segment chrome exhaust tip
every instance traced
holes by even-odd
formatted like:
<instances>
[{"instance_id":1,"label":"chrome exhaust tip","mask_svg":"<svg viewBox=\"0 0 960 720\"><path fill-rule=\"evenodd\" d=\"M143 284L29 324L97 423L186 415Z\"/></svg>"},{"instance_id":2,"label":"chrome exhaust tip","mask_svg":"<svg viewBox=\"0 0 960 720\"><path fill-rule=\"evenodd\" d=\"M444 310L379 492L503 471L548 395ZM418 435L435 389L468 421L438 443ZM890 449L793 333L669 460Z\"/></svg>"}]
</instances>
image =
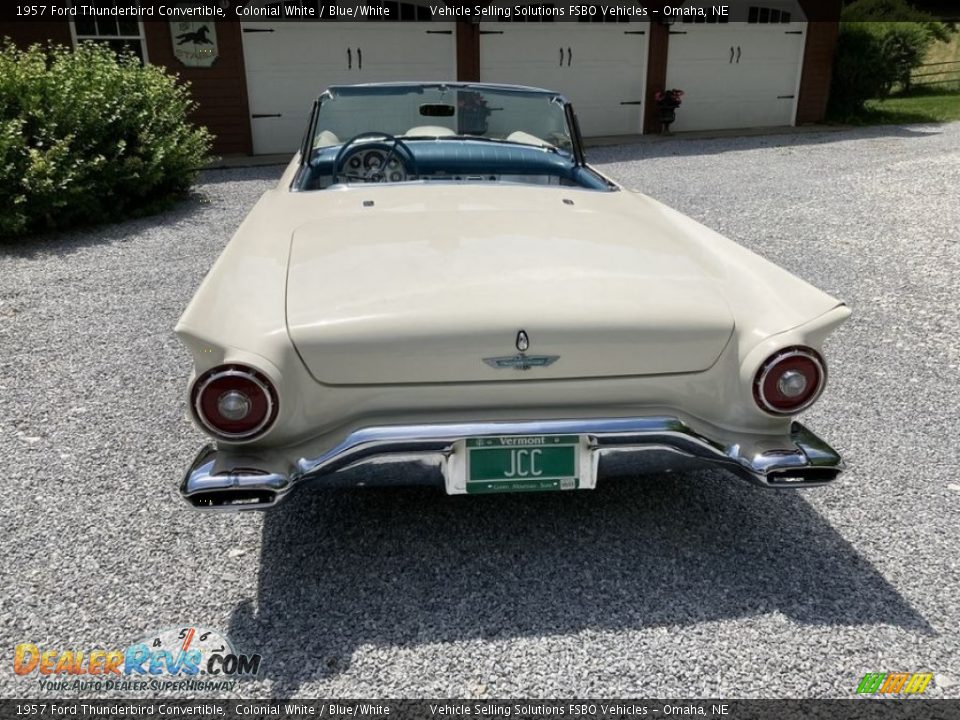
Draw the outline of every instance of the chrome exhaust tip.
<instances>
[{"instance_id":1,"label":"chrome exhaust tip","mask_svg":"<svg viewBox=\"0 0 960 720\"><path fill-rule=\"evenodd\" d=\"M769 472L765 479L765 485L774 488L790 488L822 486L835 480L842 471L842 467L808 467L793 469L777 470Z\"/></svg>"},{"instance_id":2,"label":"chrome exhaust tip","mask_svg":"<svg viewBox=\"0 0 960 720\"><path fill-rule=\"evenodd\" d=\"M207 510L213 509L234 510L258 510L271 507L277 503L277 493L270 490L238 490L220 490L194 494L187 498L188 502L195 508Z\"/></svg>"}]
</instances>

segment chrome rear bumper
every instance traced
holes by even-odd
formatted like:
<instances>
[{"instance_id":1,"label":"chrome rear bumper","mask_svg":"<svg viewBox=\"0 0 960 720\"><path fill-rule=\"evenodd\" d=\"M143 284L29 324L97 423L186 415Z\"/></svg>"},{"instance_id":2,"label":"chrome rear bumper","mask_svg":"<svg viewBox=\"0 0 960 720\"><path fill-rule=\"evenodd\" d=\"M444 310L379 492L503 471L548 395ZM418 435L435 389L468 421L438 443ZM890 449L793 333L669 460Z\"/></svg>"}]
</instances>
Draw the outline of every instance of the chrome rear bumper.
<instances>
[{"instance_id":1,"label":"chrome rear bumper","mask_svg":"<svg viewBox=\"0 0 960 720\"><path fill-rule=\"evenodd\" d=\"M182 496L196 508L227 510L265 509L276 504L298 486L322 479L326 485L381 485L444 484L443 471L457 441L469 437L519 435L575 434L587 437L589 450L598 456L600 475L632 472L637 474L702 467L725 469L742 478L767 488L793 488L823 485L835 479L844 468L839 454L799 423L793 423L789 437L738 435L725 440L701 435L679 419L668 417L631 418L388 426L364 428L350 433L343 441L318 457L280 463L266 456L237 451L220 451L210 444L204 447L190 466L180 488Z\"/></svg>"}]
</instances>

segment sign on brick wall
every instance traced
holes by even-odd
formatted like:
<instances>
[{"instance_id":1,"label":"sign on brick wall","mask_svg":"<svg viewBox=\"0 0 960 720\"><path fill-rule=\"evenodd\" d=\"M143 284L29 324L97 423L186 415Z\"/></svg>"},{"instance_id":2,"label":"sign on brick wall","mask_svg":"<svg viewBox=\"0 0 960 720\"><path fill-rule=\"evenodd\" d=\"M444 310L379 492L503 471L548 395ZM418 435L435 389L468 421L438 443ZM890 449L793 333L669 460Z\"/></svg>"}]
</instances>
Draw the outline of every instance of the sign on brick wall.
<instances>
[{"instance_id":1,"label":"sign on brick wall","mask_svg":"<svg viewBox=\"0 0 960 720\"><path fill-rule=\"evenodd\" d=\"M170 28L174 56L187 67L211 67L219 56L215 23L211 21L170 21Z\"/></svg>"}]
</instances>

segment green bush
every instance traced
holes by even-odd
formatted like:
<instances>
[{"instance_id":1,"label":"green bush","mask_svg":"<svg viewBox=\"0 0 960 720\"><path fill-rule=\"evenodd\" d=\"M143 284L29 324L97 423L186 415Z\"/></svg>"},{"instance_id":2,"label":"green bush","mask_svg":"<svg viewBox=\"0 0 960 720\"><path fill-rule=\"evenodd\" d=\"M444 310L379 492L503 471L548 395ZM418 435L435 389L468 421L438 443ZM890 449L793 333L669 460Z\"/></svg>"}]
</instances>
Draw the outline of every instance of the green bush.
<instances>
[{"instance_id":1,"label":"green bush","mask_svg":"<svg viewBox=\"0 0 960 720\"><path fill-rule=\"evenodd\" d=\"M889 83L884 86L884 96L888 95L895 84L905 88L909 87L912 71L922 64L933 40L932 35L923 23L896 22L887 24L883 27L882 42L883 53L889 66L887 79Z\"/></svg>"},{"instance_id":2,"label":"green bush","mask_svg":"<svg viewBox=\"0 0 960 720\"><path fill-rule=\"evenodd\" d=\"M7 42L0 47L0 237L9 237L146 214L163 208L187 191L207 159L212 139L207 130L189 125L187 117L194 107L186 88L157 66L142 66L134 55L119 56L104 46L85 42L74 51L58 46L33 46L23 52Z\"/></svg>"},{"instance_id":3,"label":"green bush","mask_svg":"<svg viewBox=\"0 0 960 720\"><path fill-rule=\"evenodd\" d=\"M880 38L864 25L860 24L842 25L837 44L829 102L829 113L832 118L845 119L863 110L864 104L868 99L883 97L890 81L890 74Z\"/></svg>"},{"instance_id":4,"label":"green bush","mask_svg":"<svg viewBox=\"0 0 960 720\"><path fill-rule=\"evenodd\" d=\"M949 38L948 28L925 13L916 10L904 0L857 0L842 10L840 33L837 45L830 99L830 115L841 120L862 112L867 100L887 97L896 85L908 88L912 71L922 63L932 42Z\"/></svg>"}]
</instances>

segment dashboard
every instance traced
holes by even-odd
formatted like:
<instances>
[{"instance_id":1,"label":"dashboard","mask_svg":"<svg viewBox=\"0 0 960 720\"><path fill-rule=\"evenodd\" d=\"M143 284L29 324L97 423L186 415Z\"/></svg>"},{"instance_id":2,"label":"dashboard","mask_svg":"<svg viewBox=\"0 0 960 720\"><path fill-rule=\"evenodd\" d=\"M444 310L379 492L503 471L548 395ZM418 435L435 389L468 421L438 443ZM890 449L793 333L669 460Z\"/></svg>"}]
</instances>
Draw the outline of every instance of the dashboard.
<instances>
[{"instance_id":1,"label":"dashboard","mask_svg":"<svg viewBox=\"0 0 960 720\"><path fill-rule=\"evenodd\" d=\"M375 148L371 149L359 149L349 155L344 162L344 172L341 176L349 182L402 182L411 178L408 169L399 157L388 149Z\"/></svg>"},{"instance_id":2,"label":"dashboard","mask_svg":"<svg viewBox=\"0 0 960 720\"><path fill-rule=\"evenodd\" d=\"M510 143L503 144L471 140L441 141L431 139L411 140L403 142L404 151L397 151L388 144L372 142L351 148L338 160L342 146L323 147L314 151L312 159L298 174L291 189L302 191L319 190L342 184L419 182L513 183L580 187L599 190L615 189L603 178L588 167L576 164L571 155L539 147ZM335 167L339 161L339 169L334 179Z\"/></svg>"}]
</instances>

